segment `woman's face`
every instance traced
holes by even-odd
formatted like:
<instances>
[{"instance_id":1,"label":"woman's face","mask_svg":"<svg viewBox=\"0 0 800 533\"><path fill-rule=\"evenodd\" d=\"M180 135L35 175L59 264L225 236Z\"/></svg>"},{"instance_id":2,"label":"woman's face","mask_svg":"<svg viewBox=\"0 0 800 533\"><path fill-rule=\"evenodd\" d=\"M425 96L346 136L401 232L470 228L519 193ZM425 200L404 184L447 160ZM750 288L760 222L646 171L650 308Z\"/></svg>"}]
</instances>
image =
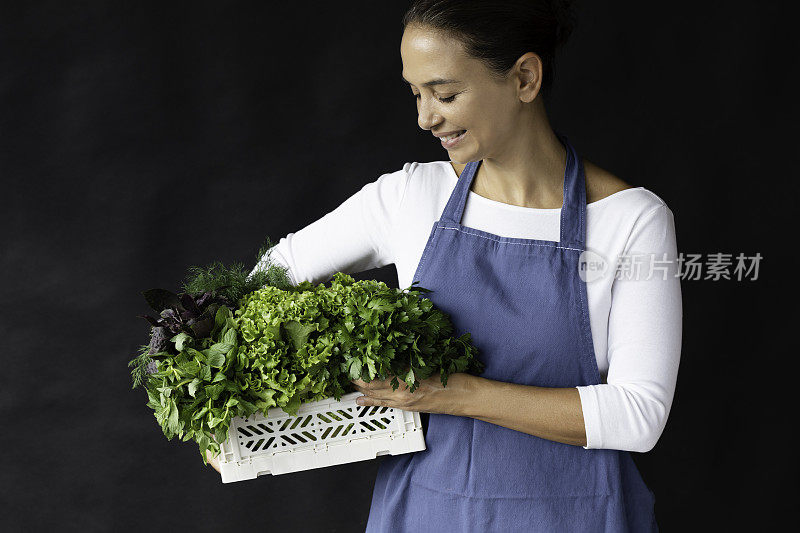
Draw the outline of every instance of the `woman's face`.
<instances>
[{"instance_id":1,"label":"woman's face","mask_svg":"<svg viewBox=\"0 0 800 533\"><path fill-rule=\"evenodd\" d=\"M494 78L483 62L468 55L460 41L439 34L427 28L410 24L404 32L401 43L403 74L417 100L419 126L437 136L454 132L464 132L453 144L443 143L452 161L463 163L499 156L503 146L510 146L522 115L520 111L521 100L513 76L506 80Z\"/></svg>"}]
</instances>

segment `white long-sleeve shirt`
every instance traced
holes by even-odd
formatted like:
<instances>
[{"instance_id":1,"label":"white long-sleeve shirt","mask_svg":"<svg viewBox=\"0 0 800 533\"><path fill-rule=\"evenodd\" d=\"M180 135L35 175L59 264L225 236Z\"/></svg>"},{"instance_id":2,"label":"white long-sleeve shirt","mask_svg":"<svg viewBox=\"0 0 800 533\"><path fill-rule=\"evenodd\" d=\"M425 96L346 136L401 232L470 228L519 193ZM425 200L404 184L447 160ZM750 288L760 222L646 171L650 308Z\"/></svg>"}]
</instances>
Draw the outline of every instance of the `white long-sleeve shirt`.
<instances>
[{"instance_id":1,"label":"white long-sleeve shirt","mask_svg":"<svg viewBox=\"0 0 800 533\"><path fill-rule=\"evenodd\" d=\"M587 438L587 449L605 448L642 452L652 449L663 431L673 399L679 362L682 331L682 301L676 261L676 236L672 212L661 198L643 187L626 189L587 205L587 249L605 258L610 270L604 275L586 282L591 329L601 384L578 387ZM381 175L376 181L367 184L332 211L298 231L286 235L271 249L271 259L287 268L294 284L307 280L315 284L330 280L335 272L355 273L395 263L400 289L410 286L434 221L438 220L459 177L448 160L423 163L405 163L401 170ZM461 224L507 237L559 241L560 208L528 208L494 201L470 191ZM617 265L634 264L642 260L639 277L629 278L631 270L616 270ZM651 264L654 268L651 279L647 279Z\"/></svg>"}]
</instances>

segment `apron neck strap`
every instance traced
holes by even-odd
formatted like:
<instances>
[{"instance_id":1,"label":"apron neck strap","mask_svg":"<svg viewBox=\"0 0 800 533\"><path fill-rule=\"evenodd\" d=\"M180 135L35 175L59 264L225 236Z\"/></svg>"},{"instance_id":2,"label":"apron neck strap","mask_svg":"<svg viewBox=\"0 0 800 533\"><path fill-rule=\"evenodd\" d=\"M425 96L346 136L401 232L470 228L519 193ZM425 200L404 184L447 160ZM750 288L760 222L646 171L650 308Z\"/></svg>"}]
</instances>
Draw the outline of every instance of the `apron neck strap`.
<instances>
[{"instance_id":1,"label":"apron neck strap","mask_svg":"<svg viewBox=\"0 0 800 533\"><path fill-rule=\"evenodd\" d=\"M567 152L563 191L563 204L561 209L560 226L560 238L559 243L563 246L577 246L581 248L585 248L586 226L586 198L584 165L566 136L554 130L556 135L565 147ZM451 195L440 220L460 225L470 188L481 161L468 163L460 175L455 189Z\"/></svg>"}]
</instances>

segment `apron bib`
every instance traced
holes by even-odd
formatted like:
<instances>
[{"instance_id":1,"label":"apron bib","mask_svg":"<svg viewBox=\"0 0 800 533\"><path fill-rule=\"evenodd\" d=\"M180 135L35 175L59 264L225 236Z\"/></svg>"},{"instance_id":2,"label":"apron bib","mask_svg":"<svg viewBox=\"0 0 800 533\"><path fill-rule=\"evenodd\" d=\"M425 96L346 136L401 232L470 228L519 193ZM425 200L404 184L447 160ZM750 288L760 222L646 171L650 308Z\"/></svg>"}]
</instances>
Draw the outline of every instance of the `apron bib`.
<instances>
[{"instance_id":1,"label":"apron bib","mask_svg":"<svg viewBox=\"0 0 800 533\"><path fill-rule=\"evenodd\" d=\"M432 413L421 415L428 422L425 431L426 451L381 458L367 526L368 532L411 531L418 532L557 531L658 531L654 515L654 497L643 481L628 451L592 449L551 441L472 418ZM482 376L490 380L545 387L572 387L600 383L589 320L586 285L579 275L579 261L586 242L586 205L584 165L565 136L555 132L567 151L559 241L507 238L460 224L471 184L480 162L467 163L439 220L435 221L414 278L423 287L433 291L424 295L452 319L455 337L468 331L486 368Z\"/></svg>"}]
</instances>

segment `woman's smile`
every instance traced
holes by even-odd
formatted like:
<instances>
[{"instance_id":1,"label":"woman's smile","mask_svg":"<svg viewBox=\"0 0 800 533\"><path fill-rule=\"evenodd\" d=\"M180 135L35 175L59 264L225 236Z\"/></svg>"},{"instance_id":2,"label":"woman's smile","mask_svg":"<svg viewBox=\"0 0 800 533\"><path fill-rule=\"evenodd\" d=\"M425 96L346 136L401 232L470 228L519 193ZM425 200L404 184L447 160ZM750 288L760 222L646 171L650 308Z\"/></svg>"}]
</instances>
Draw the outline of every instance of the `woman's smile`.
<instances>
[{"instance_id":1,"label":"woman's smile","mask_svg":"<svg viewBox=\"0 0 800 533\"><path fill-rule=\"evenodd\" d=\"M457 146L464 137L467 131L468 130L461 130L461 131L442 136L437 135L440 139L442 146L447 149L451 149Z\"/></svg>"}]
</instances>

